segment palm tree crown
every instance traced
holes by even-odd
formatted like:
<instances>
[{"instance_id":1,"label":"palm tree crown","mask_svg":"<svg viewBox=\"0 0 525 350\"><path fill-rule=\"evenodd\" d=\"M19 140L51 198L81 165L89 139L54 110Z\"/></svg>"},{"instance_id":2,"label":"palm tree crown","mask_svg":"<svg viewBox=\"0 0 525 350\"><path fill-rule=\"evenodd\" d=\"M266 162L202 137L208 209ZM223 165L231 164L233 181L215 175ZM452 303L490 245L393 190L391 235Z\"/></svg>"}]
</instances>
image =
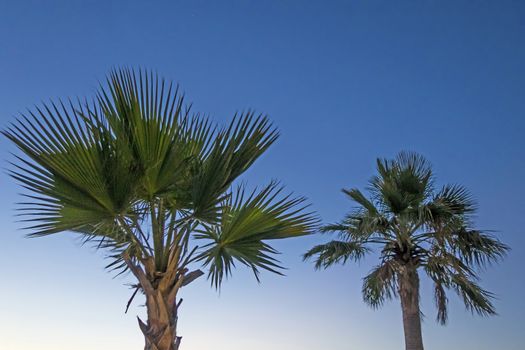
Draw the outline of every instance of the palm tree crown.
<instances>
[{"instance_id":1,"label":"palm tree crown","mask_svg":"<svg viewBox=\"0 0 525 350\"><path fill-rule=\"evenodd\" d=\"M435 190L431 166L422 156L412 153L402 152L393 160L377 159L377 175L370 180L368 188L370 196L366 197L360 190L352 189L342 191L358 206L339 223L322 227L322 232L336 232L341 239L314 247L304 255L305 259L314 258L316 268L326 268L336 263L344 263L350 260L360 260L376 245L380 250L380 262L363 280L362 290L364 301L375 309L387 300L400 295L405 287L401 281L406 270L423 271L433 281L438 322L445 324L447 320L447 290L452 290L460 296L468 309L482 315L495 314L491 293L478 286L476 270L498 260L504 256L508 248L488 233L473 228L472 216L476 209L473 199L466 189L458 185L447 185ZM419 287L417 278L412 280L413 287Z\"/></svg>"},{"instance_id":2,"label":"palm tree crown","mask_svg":"<svg viewBox=\"0 0 525 350\"><path fill-rule=\"evenodd\" d=\"M42 236L70 230L107 250L113 259L108 268L130 270L138 280L137 289L146 294L149 320L148 324L140 323L146 338L147 349L176 349L180 340L175 333L178 290L202 274L198 264L207 268L210 281L216 288L230 274L236 261L250 267L257 277L261 269L280 273L274 250L266 241L309 234L316 221L313 215L304 211L304 199L285 195L281 186L274 182L248 193L243 185L235 185L235 181L278 139L278 133L266 117L249 112L237 115L228 127L219 128L200 115L191 112L178 88L149 72L124 69L112 72L92 102L65 102L47 104L23 115L2 133L24 153L13 164L11 174L27 191L21 209L33 236ZM198 266L194 271L189 272L190 266Z\"/></svg>"}]
</instances>

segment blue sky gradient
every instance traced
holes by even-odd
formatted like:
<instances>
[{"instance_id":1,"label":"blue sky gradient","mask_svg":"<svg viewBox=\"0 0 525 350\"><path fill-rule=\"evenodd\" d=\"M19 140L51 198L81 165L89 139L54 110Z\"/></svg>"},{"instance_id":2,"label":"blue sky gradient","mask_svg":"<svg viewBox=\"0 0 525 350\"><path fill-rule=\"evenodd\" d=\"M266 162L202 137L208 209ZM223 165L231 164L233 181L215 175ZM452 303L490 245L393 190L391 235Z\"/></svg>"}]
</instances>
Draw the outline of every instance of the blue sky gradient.
<instances>
[{"instance_id":1,"label":"blue sky gradient","mask_svg":"<svg viewBox=\"0 0 525 350\"><path fill-rule=\"evenodd\" d=\"M325 222L337 221L351 206L339 190L344 187L364 187L374 171L375 157L391 157L401 150L415 150L426 156L434 165L438 183L461 183L471 190L479 202L478 227L493 230L514 249L503 263L483 273L483 286L496 293L499 316L485 319L469 315L456 297L451 297L450 322L445 328L436 324L430 284L422 283L423 330L427 349L519 350L525 342L523 323L525 278L523 273L525 212L525 1L450 1L268 1L242 0L204 1L0 1L0 126L4 126L20 112L42 100L91 95L110 68L125 66L151 68L180 83L196 110L209 114L219 123L229 120L236 111L252 108L270 115L283 136L243 178L251 185L265 184L276 177L291 190L308 197ZM375 312L361 302L361 278L376 262L372 257L361 263L318 272L299 258L306 249L327 238L314 236L277 243L283 263L289 268L286 278L264 274L260 286L246 269L240 269L218 294L202 279L184 289L180 331L183 336L183 349L362 350L402 349L403 344L400 308L396 301ZM104 270L103 253L81 246L73 235L63 234L43 239L25 239L13 215L18 189L3 172L0 176L0 234L2 286L0 290L0 348L12 350L141 349L143 342L134 316L145 311L136 302L126 316L123 312L131 291L124 286L129 278L115 278ZM0 139L0 159L8 160L13 147Z\"/></svg>"}]
</instances>

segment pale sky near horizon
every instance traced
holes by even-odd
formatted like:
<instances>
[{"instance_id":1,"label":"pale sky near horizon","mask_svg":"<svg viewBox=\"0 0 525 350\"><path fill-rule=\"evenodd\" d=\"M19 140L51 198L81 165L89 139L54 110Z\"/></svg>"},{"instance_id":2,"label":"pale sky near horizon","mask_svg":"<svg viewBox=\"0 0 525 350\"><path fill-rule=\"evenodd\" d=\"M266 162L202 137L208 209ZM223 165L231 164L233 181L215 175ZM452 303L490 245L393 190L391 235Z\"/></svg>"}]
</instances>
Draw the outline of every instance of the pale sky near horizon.
<instances>
[{"instance_id":1,"label":"pale sky near horizon","mask_svg":"<svg viewBox=\"0 0 525 350\"><path fill-rule=\"evenodd\" d=\"M221 124L239 110L251 108L267 113L281 132L281 138L242 179L255 186L276 178L296 193L307 196L325 223L337 220L352 207L339 190L344 187L364 187L374 171L375 157L391 157L401 150L419 151L433 163L438 183L461 183L471 190L479 204L478 228L496 230L499 237L514 249L503 263L482 273L482 285L495 293L499 317L481 318L470 315L455 296L450 296L450 321L446 327L437 325L430 286L425 279L422 286L423 329L426 349L520 350L525 342L524 254L525 200L525 2L508 0L306 1L293 0L153 1L16 1L0 0L0 127L4 127L20 111L49 98L90 96L109 69L120 66L146 67L180 83L197 110L209 114ZM319 272L301 261L300 254L326 237L313 236L277 243L283 264L288 267L285 278L264 273L260 286L246 269L239 269L218 294L203 278L183 290L180 331L184 350L320 350L386 350L403 348L400 307L395 300L376 312L361 302L361 278L377 262L371 257L358 266L350 265ZM14 203L20 199L15 183L2 172L0 176L0 275L0 350L140 350L144 344L134 316L144 311L136 301L125 315L129 278L115 278L104 270L103 254L80 244L70 233L39 239L25 239L14 216ZM0 138L0 158L4 169L13 148Z\"/></svg>"}]
</instances>

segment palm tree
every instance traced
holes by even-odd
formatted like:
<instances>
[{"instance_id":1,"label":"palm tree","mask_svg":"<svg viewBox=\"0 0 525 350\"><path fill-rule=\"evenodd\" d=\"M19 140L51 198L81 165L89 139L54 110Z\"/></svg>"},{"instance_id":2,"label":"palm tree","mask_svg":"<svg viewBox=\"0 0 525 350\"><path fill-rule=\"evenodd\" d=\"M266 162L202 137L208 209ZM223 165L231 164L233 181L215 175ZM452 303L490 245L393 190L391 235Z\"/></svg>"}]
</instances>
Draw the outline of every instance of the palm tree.
<instances>
[{"instance_id":1,"label":"palm tree","mask_svg":"<svg viewBox=\"0 0 525 350\"><path fill-rule=\"evenodd\" d=\"M268 244L269 240L300 236L310 233L317 220L312 214L304 211L304 199L283 194L283 188L275 182L249 193L243 185L234 185L235 180L249 168L278 137L278 133L265 116L256 116L251 112L240 114L225 128L214 127L207 119L190 111L177 87L149 72L124 69L109 73L106 85L102 85L93 101L48 103L22 115L2 133L24 153L12 163L11 175L27 190L21 209L33 238L67 231L77 233L86 241L94 242L112 258L108 268L122 272L130 271L137 280L135 294L139 291L146 295L147 321L138 320L145 339L145 350L174 350L179 348L181 339L176 328L180 303L179 291L204 273L201 269L207 268L207 275L213 286L218 288L238 262L251 268L258 280L261 269L280 274L280 265L274 255L278 252Z\"/></svg>"},{"instance_id":2,"label":"palm tree","mask_svg":"<svg viewBox=\"0 0 525 350\"><path fill-rule=\"evenodd\" d=\"M406 350L423 350L419 298L419 272L424 273L433 281L438 322L445 324L447 320L447 290L452 290L460 296L469 310L482 315L495 315L491 293L478 286L477 269L498 260L504 256L508 247L489 234L472 228L472 216L476 208L471 196L464 187L456 185L446 185L436 191L431 166L422 156L414 153L401 153L393 160L377 159L377 175L370 180L368 189L371 195L367 198L359 189L342 190L358 206L339 223L325 226L320 231L337 233L340 239L314 247L304 255L304 259L315 258L316 269L327 268L334 264L360 260L376 246L380 249L379 258L380 262L363 280L362 292L365 303L376 309L388 300L398 296L401 302Z\"/></svg>"}]
</instances>

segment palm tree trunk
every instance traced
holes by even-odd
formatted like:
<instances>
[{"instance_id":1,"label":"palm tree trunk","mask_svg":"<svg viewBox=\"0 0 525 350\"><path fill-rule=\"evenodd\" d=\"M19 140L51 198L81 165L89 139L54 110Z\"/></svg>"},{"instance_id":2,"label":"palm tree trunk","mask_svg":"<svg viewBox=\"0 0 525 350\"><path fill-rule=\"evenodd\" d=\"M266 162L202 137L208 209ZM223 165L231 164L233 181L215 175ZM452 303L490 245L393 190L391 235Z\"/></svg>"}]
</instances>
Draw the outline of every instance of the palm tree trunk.
<instances>
[{"instance_id":1,"label":"palm tree trunk","mask_svg":"<svg viewBox=\"0 0 525 350\"><path fill-rule=\"evenodd\" d=\"M128 256L123 256L124 260L131 271L138 279L141 289L146 296L147 320L146 324L138 317L139 326L145 337L145 350L178 350L181 341L181 337L177 335L177 331L178 309L182 300L177 301L177 295L180 288L184 285L189 283L200 276L203 273L199 270L186 274L186 270L180 271L173 269L159 279L154 278L156 274L154 262L151 258L141 260L145 269L133 262ZM188 278L184 282L184 277Z\"/></svg>"},{"instance_id":2,"label":"palm tree trunk","mask_svg":"<svg viewBox=\"0 0 525 350\"><path fill-rule=\"evenodd\" d=\"M147 324L138 318L139 325L145 337L145 350L178 350L181 342L181 337L177 335L177 313L178 305L170 305L169 299L168 295L164 295L160 290L155 290L154 293L147 293L146 300L148 319Z\"/></svg>"},{"instance_id":3,"label":"palm tree trunk","mask_svg":"<svg viewBox=\"0 0 525 350\"><path fill-rule=\"evenodd\" d=\"M403 321L405 341L405 350L424 350L423 344L421 326L421 322L419 302L419 278L416 268L410 264L406 264L399 276L399 292L401 303L403 317Z\"/></svg>"},{"instance_id":4,"label":"palm tree trunk","mask_svg":"<svg viewBox=\"0 0 525 350\"><path fill-rule=\"evenodd\" d=\"M158 273L155 269L155 265L151 257L141 260L144 268L137 264L127 255L123 255L123 258L130 270L138 280L141 289L146 297L147 315L148 319L146 324L138 317L139 326L145 337L145 350L178 350L181 342L181 337L177 335L178 310L183 299L177 300L177 294L181 288L191 283L204 274L201 270L195 270L190 272L185 268L181 270L170 265L167 273Z\"/></svg>"}]
</instances>

